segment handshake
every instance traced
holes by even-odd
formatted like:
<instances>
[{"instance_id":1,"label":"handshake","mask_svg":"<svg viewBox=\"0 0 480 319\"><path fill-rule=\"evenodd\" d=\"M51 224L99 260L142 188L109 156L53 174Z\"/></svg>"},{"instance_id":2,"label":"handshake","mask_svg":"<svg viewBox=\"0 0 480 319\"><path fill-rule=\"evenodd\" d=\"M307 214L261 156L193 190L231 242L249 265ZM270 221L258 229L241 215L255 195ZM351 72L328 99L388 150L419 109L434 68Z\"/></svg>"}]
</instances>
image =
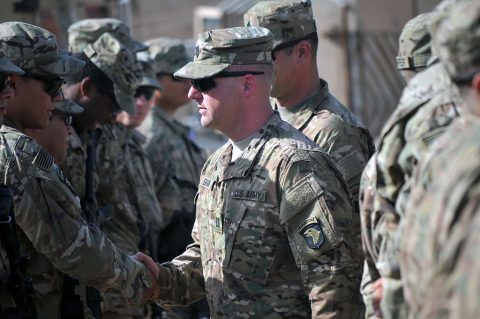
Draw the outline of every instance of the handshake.
<instances>
[{"instance_id":1,"label":"handshake","mask_svg":"<svg viewBox=\"0 0 480 319\"><path fill-rule=\"evenodd\" d=\"M153 283L152 287L146 289L143 294L142 303L151 303L158 299L160 294L160 289L157 280L160 272L159 267L155 261L150 257L144 253L138 252L132 257L136 260L144 264L146 268L150 271L153 279Z\"/></svg>"}]
</instances>

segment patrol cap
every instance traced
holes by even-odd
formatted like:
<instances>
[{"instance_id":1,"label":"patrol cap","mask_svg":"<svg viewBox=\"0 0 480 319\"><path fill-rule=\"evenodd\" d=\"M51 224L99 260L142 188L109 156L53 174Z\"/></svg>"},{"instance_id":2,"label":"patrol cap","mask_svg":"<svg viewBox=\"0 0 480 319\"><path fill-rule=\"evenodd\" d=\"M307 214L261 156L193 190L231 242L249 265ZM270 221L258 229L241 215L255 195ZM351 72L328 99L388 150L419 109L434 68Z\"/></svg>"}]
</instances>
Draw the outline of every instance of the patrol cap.
<instances>
[{"instance_id":1,"label":"patrol cap","mask_svg":"<svg viewBox=\"0 0 480 319\"><path fill-rule=\"evenodd\" d=\"M81 106L69 99L62 99L64 100L54 102L55 109L64 113L69 114L78 114L83 112L84 110Z\"/></svg>"},{"instance_id":2,"label":"patrol cap","mask_svg":"<svg viewBox=\"0 0 480 319\"><path fill-rule=\"evenodd\" d=\"M11 62L4 56L3 52L0 51L0 72L10 74L15 74L20 75L24 74L24 71Z\"/></svg>"},{"instance_id":3,"label":"patrol cap","mask_svg":"<svg viewBox=\"0 0 480 319\"><path fill-rule=\"evenodd\" d=\"M196 79L200 79L213 76L233 65L272 64L271 52L273 41L273 36L269 30L261 27L232 27L234 28L219 29L213 30L199 34L196 45L194 61L189 63L175 73L174 76L179 78Z\"/></svg>"},{"instance_id":4,"label":"patrol cap","mask_svg":"<svg viewBox=\"0 0 480 319\"><path fill-rule=\"evenodd\" d=\"M23 69L31 69L36 68L51 75L61 77L71 73L79 72L84 65L84 62L59 51L55 35L44 29L37 26L22 22L17 22L5 22L0 24L0 51L14 64Z\"/></svg>"},{"instance_id":5,"label":"patrol cap","mask_svg":"<svg viewBox=\"0 0 480 319\"><path fill-rule=\"evenodd\" d=\"M131 38L130 34L130 30L127 25L118 19L110 18L100 18L96 19L87 19L81 20L71 25L68 29L68 36L69 50L75 53L81 52L87 45L92 43L98 39L102 34L107 32L112 34L131 51L136 52L148 49L148 47L142 43Z\"/></svg>"},{"instance_id":6,"label":"patrol cap","mask_svg":"<svg viewBox=\"0 0 480 319\"><path fill-rule=\"evenodd\" d=\"M150 58L148 51L144 51L142 52L138 52L136 56L137 56L137 60L140 64L142 68L143 74L143 76L139 85L139 87L145 86L148 87L152 87L156 89L161 90L162 89L159 83L156 79L154 70L152 66L152 61Z\"/></svg>"},{"instance_id":7,"label":"patrol cap","mask_svg":"<svg viewBox=\"0 0 480 319\"><path fill-rule=\"evenodd\" d=\"M480 71L480 1L467 1L455 5L446 13L438 17L430 24L430 27L433 39L432 43L441 61L445 66L447 71L455 82L468 81L476 73Z\"/></svg>"},{"instance_id":8,"label":"patrol cap","mask_svg":"<svg viewBox=\"0 0 480 319\"><path fill-rule=\"evenodd\" d=\"M189 62L191 62L191 58L187 55L185 46L181 40L173 38L163 37L147 40L144 44L148 45L148 51L153 64L153 67L155 74L162 73L173 74Z\"/></svg>"},{"instance_id":9,"label":"patrol cap","mask_svg":"<svg viewBox=\"0 0 480 319\"><path fill-rule=\"evenodd\" d=\"M399 38L399 51L396 60L397 67L399 70L408 69L413 69L426 66L428 60L432 57L431 46L431 39L428 27L428 23L433 14L427 13L425 14L421 14L407 22L403 29Z\"/></svg>"},{"instance_id":10,"label":"patrol cap","mask_svg":"<svg viewBox=\"0 0 480 319\"><path fill-rule=\"evenodd\" d=\"M135 104L134 95L137 88L143 75L141 67L137 61L134 53L127 48L113 35L109 33L103 33L94 43L87 45L83 51L87 58L96 66L113 82L114 94L117 101L121 109L131 114L135 114Z\"/></svg>"},{"instance_id":11,"label":"patrol cap","mask_svg":"<svg viewBox=\"0 0 480 319\"><path fill-rule=\"evenodd\" d=\"M274 34L274 39L273 50L287 47L299 40L304 38L309 35L316 33L316 25L313 16L311 4L310 0L282 0L278 1L262 1L256 4L244 14L244 26L260 26L268 29Z\"/></svg>"}]
</instances>

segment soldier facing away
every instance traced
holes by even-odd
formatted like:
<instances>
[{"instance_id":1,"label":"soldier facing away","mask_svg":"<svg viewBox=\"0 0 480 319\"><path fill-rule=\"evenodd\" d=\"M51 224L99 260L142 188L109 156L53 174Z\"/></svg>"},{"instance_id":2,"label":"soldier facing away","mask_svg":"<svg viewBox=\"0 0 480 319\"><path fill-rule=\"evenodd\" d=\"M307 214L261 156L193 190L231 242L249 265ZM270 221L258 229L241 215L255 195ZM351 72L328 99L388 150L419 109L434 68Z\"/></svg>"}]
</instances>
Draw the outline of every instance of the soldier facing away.
<instances>
[{"instance_id":1,"label":"soldier facing away","mask_svg":"<svg viewBox=\"0 0 480 319\"><path fill-rule=\"evenodd\" d=\"M296 317L360 317L363 311L359 287L362 266L354 257L356 248L353 221L353 211L345 183L329 156L296 129L280 119L270 106L269 97L273 72L271 54L273 36L267 29L256 27L238 27L208 31L199 35L196 59L175 73L176 77L191 79L189 98L197 102L203 126L218 129L230 138L229 142L211 155L203 168L196 203L196 220L192 235L194 243L188 246L187 251L170 262L160 265L158 281L158 303L164 307L181 304L190 304L206 295L212 318L241 317L275 318ZM157 266L146 258L141 258L155 271Z\"/></svg>"}]
</instances>

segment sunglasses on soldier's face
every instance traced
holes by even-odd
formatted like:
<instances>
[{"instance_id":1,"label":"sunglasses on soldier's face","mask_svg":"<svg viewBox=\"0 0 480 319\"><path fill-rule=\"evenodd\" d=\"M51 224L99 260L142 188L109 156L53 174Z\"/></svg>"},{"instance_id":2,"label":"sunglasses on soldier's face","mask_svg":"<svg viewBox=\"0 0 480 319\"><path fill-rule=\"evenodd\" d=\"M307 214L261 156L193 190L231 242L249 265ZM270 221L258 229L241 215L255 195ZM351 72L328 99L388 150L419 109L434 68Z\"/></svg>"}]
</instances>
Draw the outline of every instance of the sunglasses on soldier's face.
<instances>
[{"instance_id":1,"label":"sunglasses on soldier's face","mask_svg":"<svg viewBox=\"0 0 480 319\"><path fill-rule=\"evenodd\" d=\"M54 110L52 112L52 116L58 117L59 119L63 120L64 124L67 126L71 126L72 124L73 118L71 114L67 114L60 111Z\"/></svg>"},{"instance_id":2,"label":"sunglasses on soldier's face","mask_svg":"<svg viewBox=\"0 0 480 319\"><path fill-rule=\"evenodd\" d=\"M0 72L0 92L7 88L8 84L9 86L10 79L10 75L2 72L1 74Z\"/></svg>"},{"instance_id":3,"label":"sunglasses on soldier's face","mask_svg":"<svg viewBox=\"0 0 480 319\"><path fill-rule=\"evenodd\" d=\"M64 81L62 78L56 77L52 77L44 75L31 73L32 72L25 71L25 72L22 76L27 78L31 78L43 82L43 89L52 99L59 95L62 89L62 84L63 86Z\"/></svg>"},{"instance_id":4,"label":"sunglasses on soldier's face","mask_svg":"<svg viewBox=\"0 0 480 319\"><path fill-rule=\"evenodd\" d=\"M216 85L214 78L229 77L241 77L247 75L260 75L266 73L262 71L239 71L237 72L222 72L211 77L200 79L192 79L191 82L192 86L199 91L203 93L214 88Z\"/></svg>"},{"instance_id":5,"label":"sunglasses on soldier's face","mask_svg":"<svg viewBox=\"0 0 480 319\"><path fill-rule=\"evenodd\" d=\"M137 88L136 92L134 96L136 98L140 97L143 95L147 101L150 100L155 92L156 89L152 87L144 86L140 86L142 87Z\"/></svg>"}]
</instances>

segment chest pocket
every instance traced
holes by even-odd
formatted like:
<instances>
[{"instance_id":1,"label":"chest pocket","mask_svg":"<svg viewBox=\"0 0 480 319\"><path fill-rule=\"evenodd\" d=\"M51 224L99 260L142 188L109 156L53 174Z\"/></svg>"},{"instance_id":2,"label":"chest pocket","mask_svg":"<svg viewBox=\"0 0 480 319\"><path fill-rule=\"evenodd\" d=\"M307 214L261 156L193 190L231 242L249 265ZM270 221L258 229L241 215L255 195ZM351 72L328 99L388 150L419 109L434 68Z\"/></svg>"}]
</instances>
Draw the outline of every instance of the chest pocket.
<instances>
[{"instance_id":1,"label":"chest pocket","mask_svg":"<svg viewBox=\"0 0 480 319\"><path fill-rule=\"evenodd\" d=\"M261 202L242 200L234 213L231 221L226 220L225 251L224 268L236 277L246 277L252 280L265 284L270 275L281 240L282 235L282 231L274 205Z\"/></svg>"}]
</instances>

